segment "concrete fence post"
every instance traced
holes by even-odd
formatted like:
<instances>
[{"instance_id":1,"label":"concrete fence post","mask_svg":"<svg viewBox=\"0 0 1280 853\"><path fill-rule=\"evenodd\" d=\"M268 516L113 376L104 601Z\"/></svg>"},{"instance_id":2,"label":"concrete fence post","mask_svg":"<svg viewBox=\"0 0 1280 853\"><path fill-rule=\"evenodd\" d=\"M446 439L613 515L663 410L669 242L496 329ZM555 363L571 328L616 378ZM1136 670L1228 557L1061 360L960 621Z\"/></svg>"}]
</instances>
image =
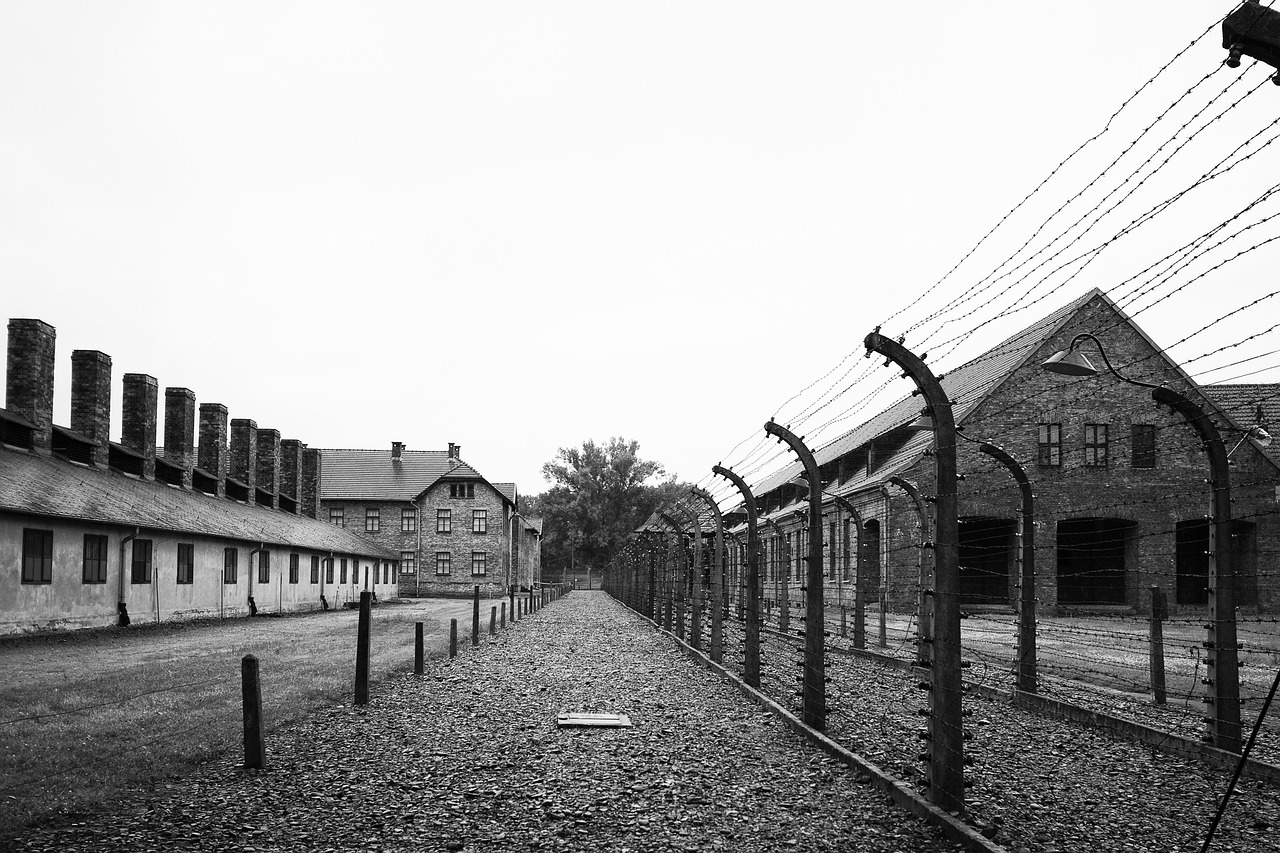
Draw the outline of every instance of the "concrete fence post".
<instances>
[{"instance_id":1,"label":"concrete fence post","mask_svg":"<svg viewBox=\"0 0 1280 853\"><path fill-rule=\"evenodd\" d=\"M262 735L261 712L261 694L259 678L259 661L255 655L250 654L243 657L241 666L244 746L244 768L249 769L263 769L265 765L265 747Z\"/></svg>"}]
</instances>

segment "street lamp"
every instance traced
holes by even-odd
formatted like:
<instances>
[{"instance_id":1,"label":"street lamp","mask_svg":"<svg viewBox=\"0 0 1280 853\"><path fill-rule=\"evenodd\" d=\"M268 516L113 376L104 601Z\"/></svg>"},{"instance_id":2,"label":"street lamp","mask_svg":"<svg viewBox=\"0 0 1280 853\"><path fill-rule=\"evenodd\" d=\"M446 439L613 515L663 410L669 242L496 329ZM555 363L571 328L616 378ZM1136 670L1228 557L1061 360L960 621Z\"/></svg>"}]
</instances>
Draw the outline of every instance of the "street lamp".
<instances>
[{"instance_id":1,"label":"street lamp","mask_svg":"<svg viewBox=\"0 0 1280 853\"><path fill-rule=\"evenodd\" d=\"M1125 383L1152 389L1152 399L1180 413L1197 432L1209 457L1213 523L1210 530L1209 591L1213 616L1207 628L1207 682L1214 694L1203 699L1211 712L1205 718L1209 734L1204 738L1218 748L1239 753L1242 747L1241 738L1237 638L1234 596L1234 578L1230 545L1231 521L1229 461L1219 430L1201 407L1184 395L1164 386L1129 378L1119 373L1112 365L1100 340L1090 332L1075 335L1066 350L1057 352L1041 365L1045 371L1072 376L1096 376L1099 372L1076 346L1085 340L1093 340L1110 374Z\"/></svg>"}]
</instances>

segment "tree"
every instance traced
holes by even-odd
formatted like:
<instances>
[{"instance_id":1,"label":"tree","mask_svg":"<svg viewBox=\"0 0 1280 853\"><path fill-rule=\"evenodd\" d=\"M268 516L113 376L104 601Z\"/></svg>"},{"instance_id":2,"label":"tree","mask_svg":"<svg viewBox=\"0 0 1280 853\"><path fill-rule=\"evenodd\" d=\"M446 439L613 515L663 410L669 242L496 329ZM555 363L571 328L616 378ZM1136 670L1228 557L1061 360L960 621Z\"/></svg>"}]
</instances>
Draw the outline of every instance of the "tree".
<instances>
[{"instance_id":1,"label":"tree","mask_svg":"<svg viewBox=\"0 0 1280 853\"><path fill-rule=\"evenodd\" d=\"M576 566L587 566L598 570L607 564L624 544L628 536L660 506L687 492L689 485L677 483L674 478L649 482L666 474L662 464L639 457L639 442L613 437L604 445L588 439L580 447L560 448L555 458L542 466L543 475L553 485L549 490L528 500L526 512L543 520L543 564L557 571Z\"/></svg>"}]
</instances>

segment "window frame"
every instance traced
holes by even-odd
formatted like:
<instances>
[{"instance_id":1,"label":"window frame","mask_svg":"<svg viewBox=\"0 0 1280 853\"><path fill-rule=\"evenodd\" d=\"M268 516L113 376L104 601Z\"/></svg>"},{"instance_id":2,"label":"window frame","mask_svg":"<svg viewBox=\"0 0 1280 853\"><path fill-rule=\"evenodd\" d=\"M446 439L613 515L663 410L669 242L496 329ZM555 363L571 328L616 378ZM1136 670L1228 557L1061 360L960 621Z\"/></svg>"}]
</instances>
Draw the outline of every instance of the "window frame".
<instances>
[{"instance_id":1,"label":"window frame","mask_svg":"<svg viewBox=\"0 0 1280 853\"><path fill-rule=\"evenodd\" d=\"M400 574L412 574L416 573L416 551L401 551L401 563Z\"/></svg>"},{"instance_id":2,"label":"window frame","mask_svg":"<svg viewBox=\"0 0 1280 853\"><path fill-rule=\"evenodd\" d=\"M23 537L21 567L21 584L30 585L47 585L52 583L53 545L53 531L36 528L23 528Z\"/></svg>"},{"instance_id":3,"label":"window frame","mask_svg":"<svg viewBox=\"0 0 1280 853\"><path fill-rule=\"evenodd\" d=\"M473 550L471 556L471 575L474 577L480 577L487 576L487 552Z\"/></svg>"},{"instance_id":4,"label":"window frame","mask_svg":"<svg viewBox=\"0 0 1280 853\"><path fill-rule=\"evenodd\" d=\"M311 559L310 584L314 585L319 585L321 576L321 558L317 555L313 555Z\"/></svg>"},{"instance_id":5,"label":"window frame","mask_svg":"<svg viewBox=\"0 0 1280 853\"><path fill-rule=\"evenodd\" d=\"M1086 423L1084 427L1084 467L1105 468L1109 467L1109 435L1108 424Z\"/></svg>"},{"instance_id":6,"label":"window frame","mask_svg":"<svg viewBox=\"0 0 1280 853\"><path fill-rule=\"evenodd\" d=\"M366 507L365 512L365 532L380 532L380 507Z\"/></svg>"},{"instance_id":7,"label":"window frame","mask_svg":"<svg viewBox=\"0 0 1280 853\"><path fill-rule=\"evenodd\" d=\"M452 530L451 515L451 508L437 508L436 533L440 535L446 535L451 534Z\"/></svg>"},{"instance_id":8,"label":"window frame","mask_svg":"<svg viewBox=\"0 0 1280 853\"><path fill-rule=\"evenodd\" d=\"M435 575L439 577L451 576L451 552L445 551L437 551L435 554Z\"/></svg>"},{"instance_id":9,"label":"window frame","mask_svg":"<svg viewBox=\"0 0 1280 853\"><path fill-rule=\"evenodd\" d=\"M488 531L487 526L487 508L472 508L472 533L476 535L487 535Z\"/></svg>"},{"instance_id":10,"label":"window frame","mask_svg":"<svg viewBox=\"0 0 1280 853\"><path fill-rule=\"evenodd\" d=\"M339 584L346 584L348 576L348 558L340 558L340 567Z\"/></svg>"},{"instance_id":11,"label":"window frame","mask_svg":"<svg viewBox=\"0 0 1280 853\"><path fill-rule=\"evenodd\" d=\"M417 508L402 508L401 517L401 533L410 533L417 532Z\"/></svg>"},{"instance_id":12,"label":"window frame","mask_svg":"<svg viewBox=\"0 0 1280 853\"><path fill-rule=\"evenodd\" d=\"M234 547L225 547L224 552L223 585L233 585L238 584L238 549Z\"/></svg>"},{"instance_id":13,"label":"window frame","mask_svg":"<svg viewBox=\"0 0 1280 853\"><path fill-rule=\"evenodd\" d=\"M107 579L109 545L107 535L85 533L82 557L82 584L105 584ZM100 547L100 554L95 556L91 555L90 542Z\"/></svg>"},{"instance_id":14,"label":"window frame","mask_svg":"<svg viewBox=\"0 0 1280 853\"><path fill-rule=\"evenodd\" d=\"M298 584L300 573L300 558L298 553L290 553L289 558L289 575L288 582L291 584Z\"/></svg>"},{"instance_id":15,"label":"window frame","mask_svg":"<svg viewBox=\"0 0 1280 853\"><path fill-rule=\"evenodd\" d=\"M154 551L154 542L150 539L134 538L131 543L130 572L130 583L136 585L151 584L152 578ZM140 555L146 559L140 560Z\"/></svg>"},{"instance_id":16,"label":"window frame","mask_svg":"<svg viewBox=\"0 0 1280 853\"><path fill-rule=\"evenodd\" d=\"M1049 422L1042 422L1038 424L1037 441L1037 465L1041 467L1062 467L1062 430L1061 423Z\"/></svg>"},{"instance_id":17,"label":"window frame","mask_svg":"<svg viewBox=\"0 0 1280 853\"><path fill-rule=\"evenodd\" d=\"M1153 469L1157 467L1157 450L1156 445L1157 429L1154 424L1136 424L1131 424L1131 467L1138 469Z\"/></svg>"},{"instance_id":18,"label":"window frame","mask_svg":"<svg viewBox=\"0 0 1280 853\"><path fill-rule=\"evenodd\" d=\"M270 584L271 556L271 552L267 549L258 549L258 575L257 584Z\"/></svg>"},{"instance_id":19,"label":"window frame","mask_svg":"<svg viewBox=\"0 0 1280 853\"><path fill-rule=\"evenodd\" d=\"M194 543L178 543L176 559L176 584L181 585L189 585L194 583Z\"/></svg>"},{"instance_id":20,"label":"window frame","mask_svg":"<svg viewBox=\"0 0 1280 853\"><path fill-rule=\"evenodd\" d=\"M335 567L336 559L330 556L326 561L324 569L325 571L325 579L324 583L328 585L333 585L335 576Z\"/></svg>"},{"instance_id":21,"label":"window frame","mask_svg":"<svg viewBox=\"0 0 1280 853\"><path fill-rule=\"evenodd\" d=\"M345 528L345 507L335 507L331 506L329 509L329 523Z\"/></svg>"}]
</instances>

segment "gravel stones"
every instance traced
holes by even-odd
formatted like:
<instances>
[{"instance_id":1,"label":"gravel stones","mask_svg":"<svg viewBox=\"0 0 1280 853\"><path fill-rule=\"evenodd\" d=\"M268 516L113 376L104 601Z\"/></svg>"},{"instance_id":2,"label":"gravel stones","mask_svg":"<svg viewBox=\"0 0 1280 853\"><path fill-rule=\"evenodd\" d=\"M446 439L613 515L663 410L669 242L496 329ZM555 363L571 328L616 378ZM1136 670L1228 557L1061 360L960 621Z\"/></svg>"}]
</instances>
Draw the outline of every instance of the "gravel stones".
<instances>
[{"instance_id":1,"label":"gravel stones","mask_svg":"<svg viewBox=\"0 0 1280 853\"><path fill-rule=\"evenodd\" d=\"M690 660L666 638L601 592L574 592L452 661L431 661L425 674L376 684L367 707L338 706L267 737L267 771L240 771L230 756L191 776L123 797L75 824L44 828L14 841L13 851L76 850L499 850L733 851L774 850L949 851L958 849L933 828L893 806L855 773L811 748L722 679ZM633 729L557 729L556 715L565 712L628 714Z\"/></svg>"}]
</instances>

